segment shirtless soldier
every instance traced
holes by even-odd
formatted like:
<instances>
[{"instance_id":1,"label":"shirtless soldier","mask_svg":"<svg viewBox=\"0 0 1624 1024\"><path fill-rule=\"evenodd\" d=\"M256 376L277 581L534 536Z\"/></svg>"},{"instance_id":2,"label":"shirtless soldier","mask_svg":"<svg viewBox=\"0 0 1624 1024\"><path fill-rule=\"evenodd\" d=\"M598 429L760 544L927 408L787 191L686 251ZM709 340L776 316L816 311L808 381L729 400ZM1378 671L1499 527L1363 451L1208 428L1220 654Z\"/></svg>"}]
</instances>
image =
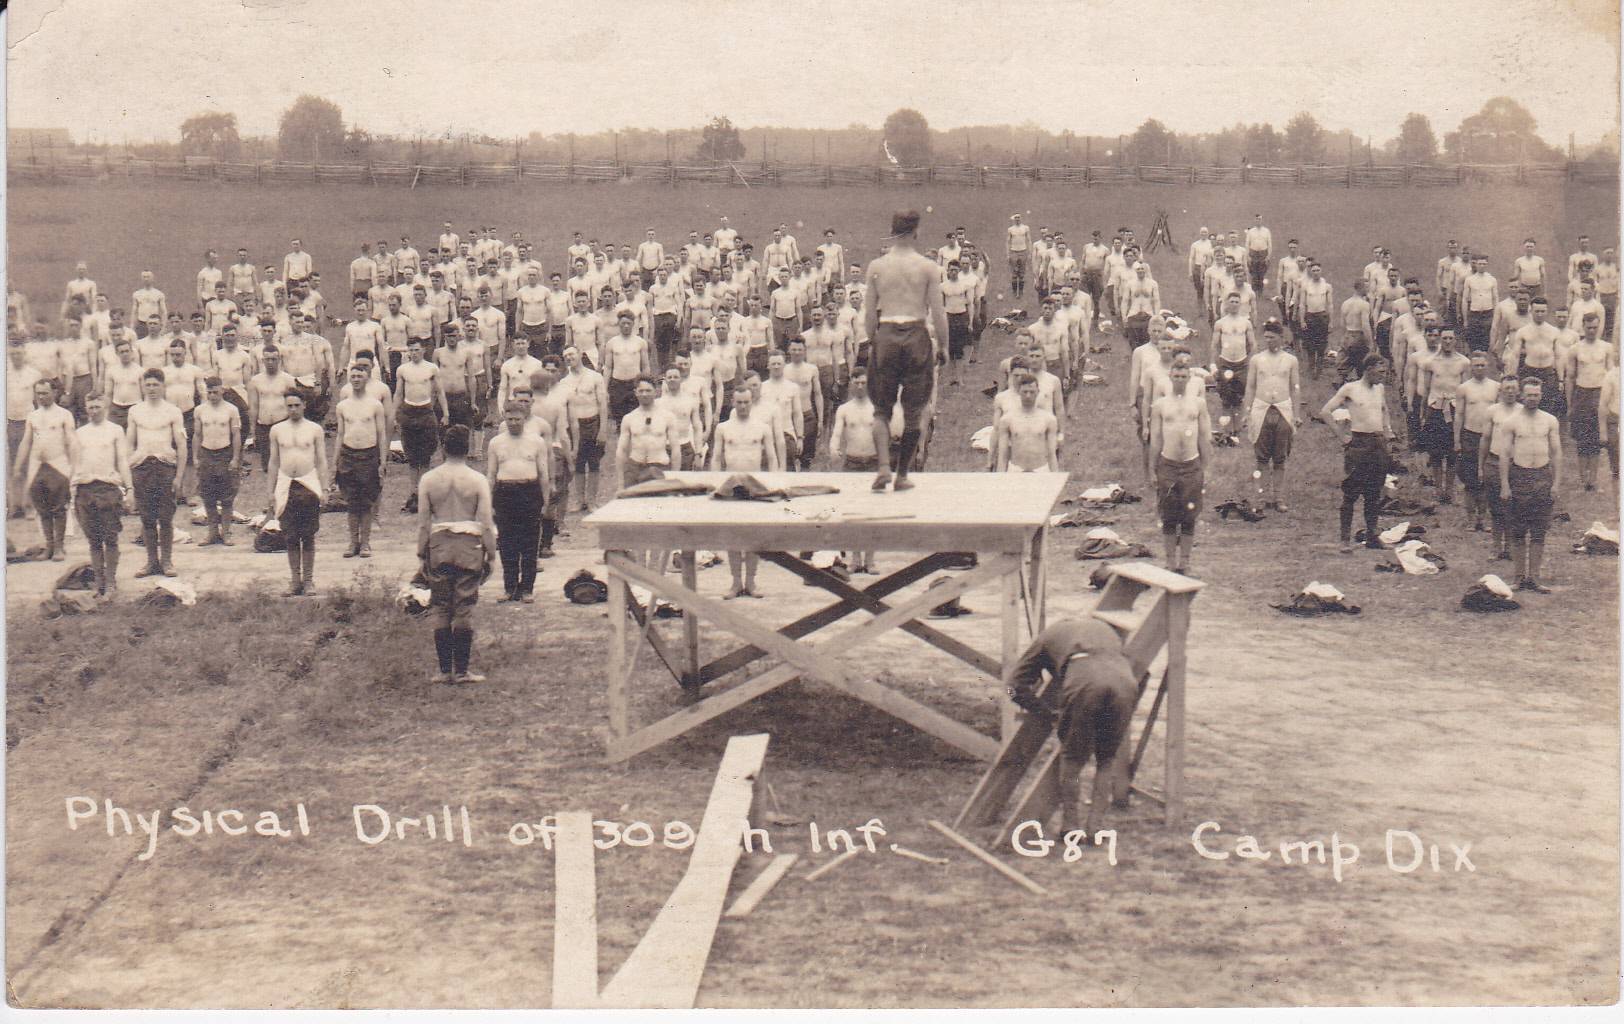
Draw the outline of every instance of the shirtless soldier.
<instances>
[{"instance_id":1,"label":"shirtless soldier","mask_svg":"<svg viewBox=\"0 0 1624 1024\"><path fill-rule=\"evenodd\" d=\"M1189 386L1191 377L1188 355L1180 354L1169 371L1172 387L1171 394L1155 400L1150 411L1150 446L1158 455L1155 474L1158 497L1158 509L1165 541L1168 566L1174 572L1187 573L1203 488L1203 468L1210 454L1211 426L1203 388Z\"/></svg>"},{"instance_id":2,"label":"shirtless soldier","mask_svg":"<svg viewBox=\"0 0 1624 1024\"><path fill-rule=\"evenodd\" d=\"M1362 496L1367 548L1381 548L1376 528L1383 489L1390 461L1387 447L1393 436L1385 401L1386 360L1374 354L1366 356L1360 366L1362 376L1342 386L1321 409L1320 418L1331 425L1343 445L1345 478L1342 484L1343 498L1340 513L1341 553L1352 552L1351 527L1354 505ZM1332 414L1345 407L1348 413L1345 419Z\"/></svg>"},{"instance_id":3,"label":"shirtless soldier","mask_svg":"<svg viewBox=\"0 0 1624 1024\"><path fill-rule=\"evenodd\" d=\"M1245 395L1241 405L1241 414L1256 457L1259 484L1265 506L1281 512L1289 511L1282 497L1286 463L1296 431L1302 424L1302 402L1299 364L1296 355L1283 350L1284 329L1278 321L1271 319L1262 328L1263 350L1252 356L1248 370Z\"/></svg>"},{"instance_id":4,"label":"shirtless soldier","mask_svg":"<svg viewBox=\"0 0 1624 1024\"><path fill-rule=\"evenodd\" d=\"M914 486L907 478L920 438L920 417L931 396L937 345L948 337L948 326L942 303L939 267L917 250L918 212L909 210L892 215L891 249L869 265L865 288L869 299L865 320L866 334L873 340L872 399L877 410L889 410L901 398L903 418L894 490L905 490ZM882 492L892 481L889 416L877 415L873 421L878 470L871 489Z\"/></svg>"},{"instance_id":5,"label":"shirtless soldier","mask_svg":"<svg viewBox=\"0 0 1624 1024\"><path fill-rule=\"evenodd\" d=\"M271 485L270 506L284 536L291 577L290 587L285 597L312 596L316 533L319 529L322 495L326 493L327 463L324 431L318 424L306 418L305 397L296 391L290 391L284 396L288 417L271 428L268 476Z\"/></svg>"},{"instance_id":6,"label":"shirtless soldier","mask_svg":"<svg viewBox=\"0 0 1624 1024\"><path fill-rule=\"evenodd\" d=\"M489 573L491 553L497 548L490 485L485 476L468 466L469 430L464 425L449 426L443 439L444 462L423 475L418 487L419 529L417 548L424 577L429 581L439 670L433 682L482 683L485 677L468 670L474 635L471 620L472 609L477 602L479 586Z\"/></svg>"},{"instance_id":7,"label":"shirtless soldier","mask_svg":"<svg viewBox=\"0 0 1624 1024\"><path fill-rule=\"evenodd\" d=\"M1015 388L1020 400L1019 408L999 418L995 441L998 472L1057 472L1056 439L1058 424L1052 412L1038 407L1038 380L1030 371L1022 371L1015 377Z\"/></svg>"},{"instance_id":8,"label":"shirtless soldier","mask_svg":"<svg viewBox=\"0 0 1624 1024\"><path fill-rule=\"evenodd\" d=\"M526 429L531 410L519 401L505 411L505 430L487 444L487 479L492 482L492 512L502 566L504 595L498 602L532 603L543 512L546 506L552 458L550 428L543 422L533 434Z\"/></svg>"},{"instance_id":9,"label":"shirtless soldier","mask_svg":"<svg viewBox=\"0 0 1624 1024\"><path fill-rule=\"evenodd\" d=\"M752 416L755 396L749 387L740 387L734 392L732 416L717 425L712 453L712 469L729 473L777 472L781 468L772 417L761 413ZM755 591L755 578L760 556L754 552L729 551L727 557L732 577L731 589L725 599L762 596Z\"/></svg>"},{"instance_id":10,"label":"shirtless soldier","mask_svg":"<svg viewBox=\"0 0 1624 1024\"><path fill-rule=\"evenodd\" d=\"M382 401L368 394L369 372L358 363L349 370L351 389L335 408L336 421L334 482L342 491L348 511L349 545L343 557L371 558L370 539L375 507L382 492L382 480L386 465L383 455L389 444L388 417Z\"/></svg>"},{"instance_id":11,"label":"shirtless soldier","mask_svg":"<svg viewBox=\"0 0 1624 1024\"><path fill-rule=\"evenodd\" d=\"M1547 595L1552 591L1538 581L1543 558L1545 536L1552 514L1553 496L1560 489L1562 470L1559 421L1553 415L1540 409L1543 385L1534 377L1521 381L1521 410L1506 417L1495 429L1506 433L1499 466L1499 494L1506 511L1517 578L1517 588Z\"/></svg>"}]
</instances>

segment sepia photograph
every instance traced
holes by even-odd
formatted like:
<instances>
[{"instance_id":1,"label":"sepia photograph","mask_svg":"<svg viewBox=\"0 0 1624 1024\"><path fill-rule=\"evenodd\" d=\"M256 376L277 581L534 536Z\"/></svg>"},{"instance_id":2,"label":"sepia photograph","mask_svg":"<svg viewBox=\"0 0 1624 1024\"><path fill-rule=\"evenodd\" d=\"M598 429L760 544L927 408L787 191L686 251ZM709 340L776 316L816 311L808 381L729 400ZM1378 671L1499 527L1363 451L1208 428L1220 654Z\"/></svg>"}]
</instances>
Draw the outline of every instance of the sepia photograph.
<instances>
[{"instance_id":1,"label":"sepia photograph","mask_svg":"<svg viewBox=\"0 0 1624 1024\"><path fill-rule=\"evenodd\" d=\"M4 9L6 363L4 950L8 1010L885 1010L1616 1007L1620 981L1620 14L1617 0L1025 0L765 2L17 0Z\"/></svg>"}]
</instances>

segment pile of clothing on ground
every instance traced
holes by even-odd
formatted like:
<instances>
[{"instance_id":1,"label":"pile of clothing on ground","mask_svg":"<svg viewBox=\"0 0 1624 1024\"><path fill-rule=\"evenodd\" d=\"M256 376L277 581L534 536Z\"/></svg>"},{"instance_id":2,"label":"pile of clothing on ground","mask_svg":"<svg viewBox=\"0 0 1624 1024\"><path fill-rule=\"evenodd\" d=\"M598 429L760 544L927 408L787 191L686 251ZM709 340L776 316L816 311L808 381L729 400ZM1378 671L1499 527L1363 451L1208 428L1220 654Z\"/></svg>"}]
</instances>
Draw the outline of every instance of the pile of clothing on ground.
<instances>
[{"instance_id":1,"label":"pile of clothing on ground","mask_svg":"<svg viewBox=\"0 0 1624 1024\"><path fill-rule=\"evenodd\" d=\"M1302 617L1314 617L1331 614L1359 615L1361 611L1360 607L1349 602L1344 594L1334 586L1314 580L1296 593L1285 604L1271 604L1271 607L1286 614Z\"/></svg>"},{"instance_id":2,"label":"pile of clothing on ground","mask_svg":"<svg viewBox=\"0 0 1624 1024\"><path fill-rule=\"evenodd\" d=\"M1375 571L1424 576L1437 574L1447 569L1447 563L1443 557L1433 552L1425 542L1418 540L1407 540L1394 547L1395 563L1379 563L1374 567Z\"/></svg>"},{"instance_id":3,"label":"pile of clothing on ground","mask_svg":"<svg viewBox=\"0 0 1624 1024\"><path fill-rule=\"evenodd\" d=\"M1481 577L1469 587L1463 596L1461 603L1463 609L1476 612L1498 612L1519 610L1522 605L1514 598L1512 589L1498 576L1491 574Z\"/></svg>"},{"instance_id":4,"label":"pile of clothing on ground","mask_svg":"<svg viewBox=\"0 0 1624 1024\"><path fill-rule=\"evenodd\" d=\"M1268 517L1263 505L1254 504L1249 498L1241 498L1226 501L1214 507L1221 520L1228 521L1232 516L1249 523L1256 523Z\"/></svg>"},{"instance_id":5,"label":"pile of clothing on ground","mask_svg":"<svg viewBox=\"0 0 1624 1024\"><path fill-rule=\"evenodd\" d=\"M1075 550L1075 559L1082 560L1132 558L1143 558L1152 556L1150 549L1143 545L1126 541L1108 527L1096 527L1086 534L1083 541Z\"/></svg>"},{"instance_id":6,"label":"pile of clothing on ground","mask_svg":"<svg viewBox=\"0 0 1624 1024\"><path fill-rule=\"evenodd\" d=\"M1618 556L1619 552L1620 531L1610 528L1600 521L1595 521L1571 548L1572 552L1577 554Z\"/></svg>"}]
</instances>

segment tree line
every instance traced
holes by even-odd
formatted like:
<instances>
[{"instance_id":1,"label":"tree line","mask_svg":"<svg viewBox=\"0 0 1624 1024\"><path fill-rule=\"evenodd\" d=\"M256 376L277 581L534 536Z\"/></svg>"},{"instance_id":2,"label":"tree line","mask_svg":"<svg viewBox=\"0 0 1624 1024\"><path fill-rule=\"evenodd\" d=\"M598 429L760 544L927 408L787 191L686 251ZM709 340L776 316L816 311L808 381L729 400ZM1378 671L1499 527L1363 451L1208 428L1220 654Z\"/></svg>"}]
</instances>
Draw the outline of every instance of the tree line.
<instances>
[{"instance_id":1,"label":"tree line","mask_svg":"<svg viewBox=\"0 0 1624 1024\"><path fill-rule=\"evenodd\" d=\"M532 132L521 138L500 138L474 133L440 137L375 135L344 120L341 107L326 98L304 94L282 113L274 139L242 138L233 113L197 113L180 125L180 143L151 143L130 147L133 154L150 157L205 156L224 161L271 158L306 163L591 162L762 162L820 164L889 163L906 167L940 164L1056 166L1088 164L1262 166L1331 164L1558 163L1571 154L1540 137L1533 115L1513 98L1495 97L1440 138L1426 115L1409 112L1393 137L1380 142L1323 127L1310 111L1299 112L1279 128L1270 123L1235 124L1220 131L1181 133L1150 117L1128 136L1103 136L1056 132L1031 124L933 129L919 110L898 109L878 128L856 124L843 129L742 128L720 114L697 128L672 131L627 129L586 134ZM1573 155L1582 159L1617 160L1616 140Z\"/></svg>"}]
</instances>

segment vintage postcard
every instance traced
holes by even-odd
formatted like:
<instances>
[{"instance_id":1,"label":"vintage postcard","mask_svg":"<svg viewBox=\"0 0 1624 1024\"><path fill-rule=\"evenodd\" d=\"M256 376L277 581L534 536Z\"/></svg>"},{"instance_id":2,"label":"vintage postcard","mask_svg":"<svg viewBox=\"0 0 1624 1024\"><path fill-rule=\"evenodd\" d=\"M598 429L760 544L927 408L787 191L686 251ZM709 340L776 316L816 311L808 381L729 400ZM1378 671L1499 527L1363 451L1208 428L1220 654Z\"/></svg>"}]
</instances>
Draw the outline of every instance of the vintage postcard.
<instances>
[{"instance_id":1,"label":"vintage postcard","mask_svg":"<svg viewBox=\"0 0 1624 1024\"><path fill-rule=\"evenodd\" d=\"M11 1009L895 1009L1612 1006L1619 988L1619 7L1609 0L1233 2L675 3L24 0L6 17L5 967Z\"/></svg>"}]
</instances>

